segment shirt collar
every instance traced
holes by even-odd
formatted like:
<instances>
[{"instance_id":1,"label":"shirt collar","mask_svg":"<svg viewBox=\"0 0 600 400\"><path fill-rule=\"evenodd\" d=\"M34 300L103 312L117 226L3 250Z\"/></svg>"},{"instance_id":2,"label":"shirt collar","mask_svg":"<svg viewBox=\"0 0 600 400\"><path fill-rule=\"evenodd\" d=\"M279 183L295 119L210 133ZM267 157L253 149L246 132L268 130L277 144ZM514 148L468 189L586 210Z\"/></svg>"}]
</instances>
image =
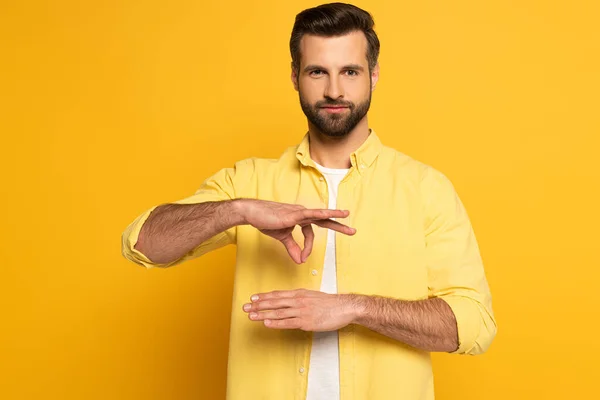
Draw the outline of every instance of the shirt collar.
<instances>
[{"instance_id":1,"label":"shirt collar","mask_svg":"<svg viewBox=\"0 0 600 400\"><path fill-rule=\"evenodd\" d=\"M370 167L379 154L383 145L381 141L373 129L370 129L370 134L358 149L350 155L351 165L357 169L362 174L363 171ZM309 133L307 132L298 146L296 152L296 156L301 163L305 166L311 166L316 168L314 161L310 158L309 145Z\"/></svg>"}]
</instances>

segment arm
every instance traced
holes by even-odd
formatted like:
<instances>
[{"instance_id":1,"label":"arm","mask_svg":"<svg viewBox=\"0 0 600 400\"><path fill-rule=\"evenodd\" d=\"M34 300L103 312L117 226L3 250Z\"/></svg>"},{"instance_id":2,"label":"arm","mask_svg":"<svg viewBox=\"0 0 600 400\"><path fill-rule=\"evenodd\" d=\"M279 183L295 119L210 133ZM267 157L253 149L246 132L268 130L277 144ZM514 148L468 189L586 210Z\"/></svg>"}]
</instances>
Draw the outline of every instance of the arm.
<instances>
[{"instance_id":1,"label":"arm","mask_svg":"<svg viewBox=\"0 0 600 400\"><path fill-rule=\"evenodd\" d=\"M234 168L224 168L205 180L194 195L171 203L152 207L129 224L122 235L122 253L125 258L146 268L169 267L194 258L226 245L236 243L237 237L237 228L232 225L235 221L235 217L227 215L223 221L224 212L234 206L234 200L237 196L236 189L240 182L247 182L254 169L252 160L243 160L235 163ZM215 217L216 221L208 221ZM160 246L167 243L165 247ZM213 236L208 237L213 232Z\"/></svg>"},{"instance_id":2,"label":"arm","mask_svg":"<svg viewBox=\"0 0 600 400\"><path fill-rule=\"evenodd\" d=\"M427 262L429 298L437 298L447 302L455 317L458 331L459 347L452 353L474 355L484 353L488 349L496 334L497 328L491 302L491 296L478 246L471 223L464 206L450 181L441 173L431 168L424 175L422 186L424 202L426 255Z\"/></svg>"},{"instance_id":3,"label":"arm","mask_svg":"<svg viewBox=\"0 0 600 400\"><path fill-rule=\"evenodd\" d=\"M355 234L355 230L329 218L346 218L349 211L308 209L300 205L282 203L252 199L239 198L239 193L245 192L239 188L251 181L254 174L254 166L252 158L237 162L234 168L224 168L211 177L206 179L194 195L179 201L154 207L138 217L126 228L122 235L122 253L124 257L147 268L172 266L187 260L199 257L210 251L237 242L237 225L250 225L258 229L263 233L282 242L292 259L297 263L303 263L310 253L314 236L311 223L349 235ZM292 232L296 225L300 225L305 238L304 249L300 248L293 238Z\"/></svg>"},{"instance_id":4,"label":"arm","mask_svg":"<svg viewBox=\"0 0 600 400\"><path fill-rule=\"evenodd\" d=\"M243 223L244 219L239 204L239 200L224 200L226 201L206 202L195 204L167 204L159 206L152 211L141 228L137 242L133 247L144 254L151 261L158 264L168 264L181 258L211 237Z\"/></svg>"},{"instance_id":5,"label":"arm","mask_svg":"<svg viewBox=\"0 0 600 400\"><path fill-rule=\"evenodd\" d=\"M264 321L265 326L275 329L301 329L307 331L331 331L340 329L352 323L362 325L372 330L422 350L451 352L458 349L457 325L452 311L446 302L438 298L413 301L400 300L378 296L357 294L333 294L303 289L288 291L276 291L257 294L251 297L251 302L244 305L243 310L248 313L250 319L256 321Z\"/></svg>"},{"instance_id":6,"label":"arm","mask_svg":"<svg viewBox=\"0 0 600 400\"><path fill-rule=\"evenodd\" d=\"M308 210L301 206L253 199L241 199L193 204L168 204L162 205L153 210L142 227L136 244L134 248L156 263L167 264L178 260L209 239L235 226L249 224L267 235L279 240L287 247L291 257L299 262L307 257L311 250L313 237L310 222L351 235L354 231L341 223L329 220L333 216L344 217L346 212L339 210L324 210L326 214L320 215L321 210ZM292 237L291 233L296 224L303 224L303 231L308 238L311 246L305 246L306 251L302 251Z\"/></svg>"},{"instance_id":7,"label":"arm","mask_svg":"<svg viewBox=\"0 0 600 400\"><path fill-rule=\"evenodd\" d=\"M414 301L408 301L376 296L348 294L339 296L348 296L348 302L352 310L353 323L359 324L379 333L400 341L416 348L428 351L438 351L451 352L458 349L458 335L455 317L450 307L442 299L436 298Z\"/></svg>"}]
</instances>

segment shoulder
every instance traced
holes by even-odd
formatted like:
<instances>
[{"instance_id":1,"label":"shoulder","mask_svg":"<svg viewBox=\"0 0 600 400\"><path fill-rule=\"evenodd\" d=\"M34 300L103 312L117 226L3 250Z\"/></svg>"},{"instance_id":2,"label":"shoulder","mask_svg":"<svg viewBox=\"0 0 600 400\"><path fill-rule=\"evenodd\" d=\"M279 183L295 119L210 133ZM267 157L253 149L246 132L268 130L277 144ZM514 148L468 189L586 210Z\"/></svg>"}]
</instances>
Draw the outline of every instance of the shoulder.
<instances>
[{"instance_id":1,"label":"shoulder","mask_svg":"<svg viewBox=\"0 0 600 400\"><path fill-rule=\"evenodd\" d=\"M257 157L253 156L236 161L232 167L227 168L230 174L234 185L240 190L241 190L249 185L251 186L263 181L268 181L272 177L276 175L285 169L289 169L290 163L286 157L275 158Z\"/></svg>"},{"instance_id":2,"label":"shoulder","mask_svg":"<svg viewBox=\"0 0 600 400\"><path fill-rule=\"evenodd\" d=\"M404 179L412 180L416 184L425 190L433 188L431 187L452 185L449 178L439 170L432 166L414 158L396 149L387 146L383 146L380 155L380 163L394 170L400 176Z\"/></svg>"},{"instance_id":3,"label":"shoulder","mask_svg":"<svg viewBox=\"0 0 600 400\"><path fill-rule=\"evenodd\" d=\"M299 146L296 145L290 146L284 149L278 158L252 157L238 161L239 165L239 168L250 170L262 177L279 174L279 173L288 171L295 171L298 167L299 161L296 155L298 147Z\"/></svg>"},{"instance_id":4,"label":"shoulder","mask_svg":"<svg viewBox=\"0 0 600 400\"><path fill-rule=\"evenodd\" d=\"M258 176L266 174L279 168L288 161L283 156L279 158L250 157L236 161L234 164L233 168L236 174L241 176L245 179L251 178L253 176Z\"/></svg>"}]
</instances>

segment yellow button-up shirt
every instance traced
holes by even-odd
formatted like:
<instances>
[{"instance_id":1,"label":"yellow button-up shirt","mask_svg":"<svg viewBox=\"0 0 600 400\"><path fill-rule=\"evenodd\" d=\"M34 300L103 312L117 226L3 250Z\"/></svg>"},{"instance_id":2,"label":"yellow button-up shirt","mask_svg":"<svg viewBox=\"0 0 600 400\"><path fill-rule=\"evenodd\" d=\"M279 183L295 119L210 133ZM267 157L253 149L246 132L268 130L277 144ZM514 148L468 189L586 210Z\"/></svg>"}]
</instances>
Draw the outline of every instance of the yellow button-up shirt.
<instances>
[{"instance_id":1,"label":"yellow button-up shirt","mask_svg":"<svg viewBox=\"0 0 600 400\"><path fill-rule=\"evenodd\" d=\"M381 143L373 129L367 139L350 157L351 168L338 187L337 208L350 210L349 217L339 221L357 229L355 236L335 233L338 292L377 295L406 300L440 297L449 304L456 317L460 344L456 354L478 354L487 350L497 331L491 304L491 298L476 240L468 216L452 184L441 172ZM305 400L312 333L299 330L277 330L266 328L262 323L249 320L242 307L254 293L303 288L319 291L327 240L327 229L316 226L313 250L306 263L298 265L293 262L282 244L249 225L236 226L214 236L181 258L167 264L155 264L135 248L141 227L155 206L141 215L128 226L122 236L123 256L145 267L170 267L228 244L237 244L237 251L230 334L227 388L227 400ZM340 400L434 399L433 378L430 354L356 324L351 324L339 330ZM251 158L239 161L232 167L222 169L204 181L194 195L174 203L183 204L249 198L303 205L308 208L328 208L328 188L309 153L308 132L299 145L290 147L277 159ZM297 226L292 235L298 243L303 244L302 231Z\"/></svg>"}]
</instances>

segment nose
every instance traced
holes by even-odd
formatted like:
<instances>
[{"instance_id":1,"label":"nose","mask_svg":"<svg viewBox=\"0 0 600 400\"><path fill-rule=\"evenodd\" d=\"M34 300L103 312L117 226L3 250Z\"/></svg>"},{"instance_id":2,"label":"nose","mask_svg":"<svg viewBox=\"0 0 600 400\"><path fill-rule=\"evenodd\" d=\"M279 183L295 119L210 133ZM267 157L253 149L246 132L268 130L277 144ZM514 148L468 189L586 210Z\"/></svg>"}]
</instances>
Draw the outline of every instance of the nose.
<instances>
[{"instance_id":1,"label":"nose","mask_svg":"<svg viewBox=\"0 0 600 400\"><path fill-rule=\"evenodd\" d=\"M324 96L332 99L336 99L344 96L343 87L339 80L339 76L330 76L327 86L325 90Z\"/></svg>"}]
</instances>

